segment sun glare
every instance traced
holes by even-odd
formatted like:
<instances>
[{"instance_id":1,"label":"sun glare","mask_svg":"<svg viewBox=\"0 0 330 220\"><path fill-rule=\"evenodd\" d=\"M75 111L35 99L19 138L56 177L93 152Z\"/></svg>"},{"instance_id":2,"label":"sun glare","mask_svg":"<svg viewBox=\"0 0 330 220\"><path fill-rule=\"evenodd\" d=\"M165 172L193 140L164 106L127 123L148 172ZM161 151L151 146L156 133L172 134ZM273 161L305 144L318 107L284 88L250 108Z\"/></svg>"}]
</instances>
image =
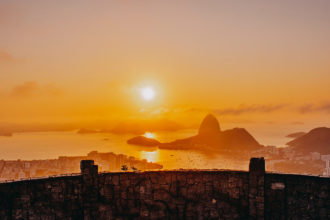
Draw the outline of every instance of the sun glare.
<instances>
[{"instance_id":1,"label":"sun glare","mask_svg":"<svg viewBox=\"0 0 330 220\"><path fill-rule=\"evenodd\" d=\"M141 89L141 93L140 93L143 99L147 101L150 101L154 99L156 94L153 88L149 87L145 87Z\"/></svg>"},{"instance_id":2,"label":"sun glare","mask_svg":"<svg viewBox=\"0 0 330 220\"><path fill-rule=\"evenodd\" d=\"M158 150L152 152L146 151L141 151L141 159L146 159L148 163L149 162L154 162L152 163L158 162L159 152Z\"/></svg>"},{"instance_id":3,"label":"sun glare","mask_svg":"<svg viewBox=\"0 0 330 220\"><path fill-rule=\"evenodd\" d=\"M150 132L147 132L143 135L147 138L155 138L155 134Z\"/></svg>"}]
</instances>

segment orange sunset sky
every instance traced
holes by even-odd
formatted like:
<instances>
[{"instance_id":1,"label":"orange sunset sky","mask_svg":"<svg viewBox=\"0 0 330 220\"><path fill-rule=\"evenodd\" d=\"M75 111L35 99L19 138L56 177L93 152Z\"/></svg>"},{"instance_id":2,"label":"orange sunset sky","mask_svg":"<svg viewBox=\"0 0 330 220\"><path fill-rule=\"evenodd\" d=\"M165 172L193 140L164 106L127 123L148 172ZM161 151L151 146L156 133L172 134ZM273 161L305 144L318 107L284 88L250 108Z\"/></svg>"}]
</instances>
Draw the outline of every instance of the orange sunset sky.
<instances>
[{"instance_id":1,"label":"orange sunset sky","mask_svg":"<svg viewBox=\"0 0 330 220\"><path fill-rule=\"evenodd\" d=\"M148 1L87 1L83 0L57 1L34 0L30 1L0 0L0 122L7 123L66 122L103 120L114 121L167 118L184 124L196 124L208 112L214 113L225 123L255 122L260 123L304 123L328 125L330 121L330 1L308 1L304 0L286 1ZM151 101L141 98L141 88L152 88L156 96Z\"/></svg>"}]
</instances>

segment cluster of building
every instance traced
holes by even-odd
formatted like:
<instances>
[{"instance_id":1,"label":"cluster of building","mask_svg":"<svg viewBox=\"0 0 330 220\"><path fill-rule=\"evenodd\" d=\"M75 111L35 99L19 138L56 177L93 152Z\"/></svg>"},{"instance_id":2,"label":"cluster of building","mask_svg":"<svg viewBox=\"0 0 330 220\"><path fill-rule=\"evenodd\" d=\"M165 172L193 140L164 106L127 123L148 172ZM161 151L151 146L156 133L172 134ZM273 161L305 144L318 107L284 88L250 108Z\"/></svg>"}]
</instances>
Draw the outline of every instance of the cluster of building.
<instances>
[{"instance_id":1,"label":"cluster of building","mask_svg":"<svg viewBox=\"0 0 330 220\"><path fill-rule=\"evenodd\" d=\"M125 155L119 154L118 155L111 152L109 153L100 153L96 151L92 151L86 156L76 156L72 157L62 156L57 159L41 160L33 160L29 161L25 160L18 160L12 161L0 160L0 181L13 180L23 179L28 178L36 178L48 176L68 174L76 173L80 173L80 169L79 165L81 160L93 160L97 163L99 167L99 171L108 172L114 172L122 170L123 166L128 169L139 170L143 171L146 170L153 170L162 169L162 165L154 163L147 162L146 160L139 160L133 157L129 157Z\"/></svg>"},{"instance_id":2,"label":"cluster of building","mask_svg":"<svg viewBox=\"0 0 330 220\"><path fill-rule=\"evenodd\" d=\"M292 147L280 148L273 146L267 146L257 151L253 151L253 156L261 156L267 158L267 170L270 171L290 173L313 174L317 175L330 176L330 155L323 155L318 152L299 152L295 151Z\"/></svg>"}]
</instances>

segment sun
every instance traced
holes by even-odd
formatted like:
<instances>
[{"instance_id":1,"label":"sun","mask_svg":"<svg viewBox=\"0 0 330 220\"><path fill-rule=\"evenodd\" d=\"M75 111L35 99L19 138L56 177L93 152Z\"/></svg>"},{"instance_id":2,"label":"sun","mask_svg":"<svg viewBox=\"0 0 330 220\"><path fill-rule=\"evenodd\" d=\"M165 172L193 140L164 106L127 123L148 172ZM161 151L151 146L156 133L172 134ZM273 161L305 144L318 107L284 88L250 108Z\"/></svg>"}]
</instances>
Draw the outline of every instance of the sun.
<instances>
[{"instance_id":1,"label":"sun","mask_svg":"<svg viewBox=\"0 0 330 220\"><path fill-rule=\"evenodd\" d=\"M155 90L151 87L143 87L145 88L141 88L140 93L141 97L146 101L150 101L154 99L156 95Z\"/></svg>"}]
</instances>

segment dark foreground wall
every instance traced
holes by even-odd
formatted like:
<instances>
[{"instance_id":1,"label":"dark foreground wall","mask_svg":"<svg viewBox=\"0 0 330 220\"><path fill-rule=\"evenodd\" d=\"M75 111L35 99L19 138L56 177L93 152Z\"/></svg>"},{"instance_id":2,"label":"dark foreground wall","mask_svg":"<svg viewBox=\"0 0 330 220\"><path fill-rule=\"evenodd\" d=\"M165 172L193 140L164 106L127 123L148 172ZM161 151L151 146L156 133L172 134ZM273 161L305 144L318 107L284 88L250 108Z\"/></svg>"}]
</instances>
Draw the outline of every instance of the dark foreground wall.
<instances>
[{"instance_id":1,"label":"dark foreground wall","mask_svg":"<svg viewBox=\"0 0 330 220\"><path fill-rule=\"evenodd\" d=\"M0 184L0 219L330 219L330 178L324 178L296 175L264 174L264 159L251 159L250 172L226 171L168 171L133 173L97 173L97 166L93 165L93 161L82 161L81 167L83 175L34 180Z\"/></svg>"},{"instance_id":2,"label":"dark foreground wall","mask_svg":"<svg viewBox=\"0 0 330 220\"><path fill-rule=\"evenodd\" d=\"M306 219L330 219L330 178L323 178L311 176L275 174L266 174L265 179L265 219L287 219Z\"/></svg>"}]
</instances>

